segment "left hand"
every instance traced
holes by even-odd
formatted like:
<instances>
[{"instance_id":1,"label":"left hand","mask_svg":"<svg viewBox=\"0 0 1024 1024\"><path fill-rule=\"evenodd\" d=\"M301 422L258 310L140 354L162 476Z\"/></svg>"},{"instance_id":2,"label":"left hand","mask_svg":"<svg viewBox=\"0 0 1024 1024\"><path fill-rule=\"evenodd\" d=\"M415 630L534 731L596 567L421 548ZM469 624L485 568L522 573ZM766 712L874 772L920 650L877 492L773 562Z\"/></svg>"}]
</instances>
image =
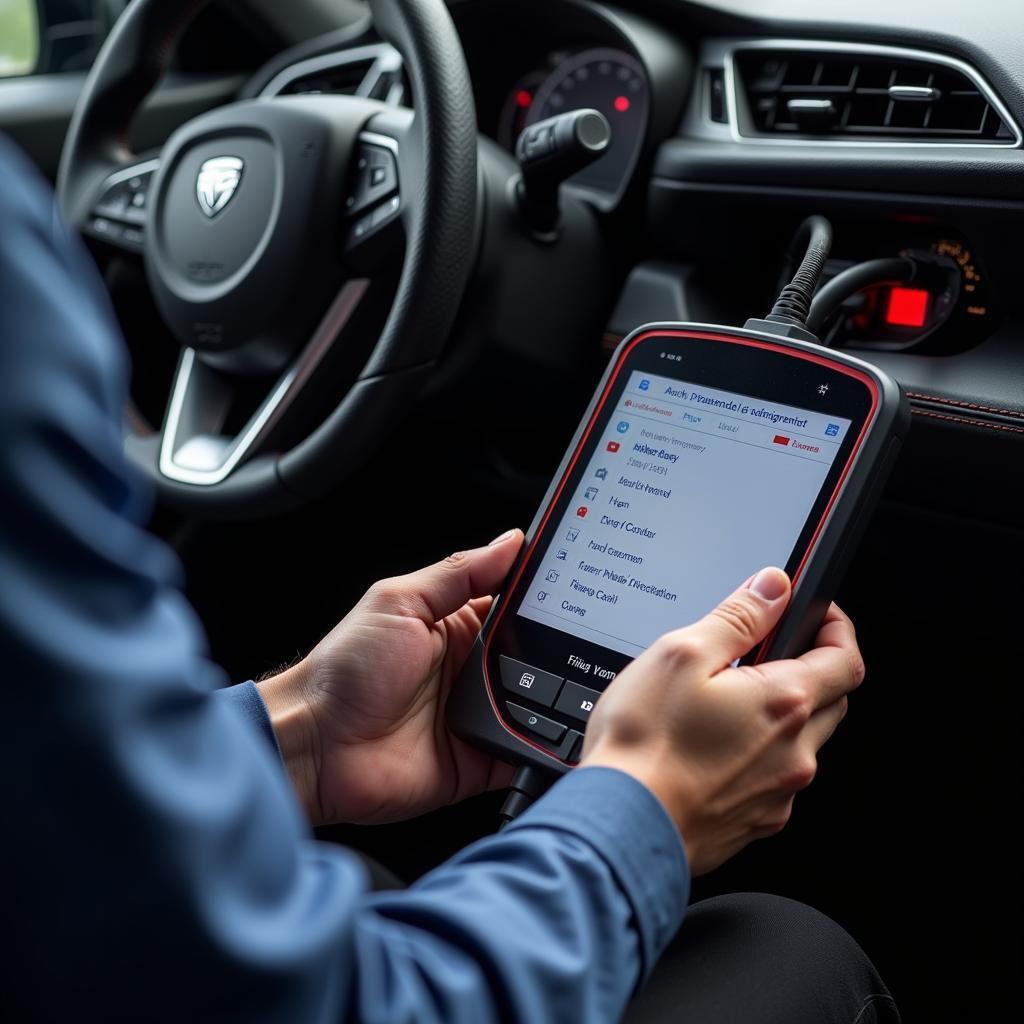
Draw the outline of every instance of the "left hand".
<instances>
[{"instance_id":1,"label":"left hand","mask_svg":"<svg viewBox=\"0 0 1024 1024\"><path fill-rule=\"evenodd\" d=\"M298 795L314 824L340 822L377 823L405 819L511 782L512 769L464 743L448 730L445 714L446 698L490 608L492 594L506 576L523 542L522 531L512 530L485 547L457 553L420 571L375 583L343 621L300 663L258 684Z\"/></svg>"}]
</instances>

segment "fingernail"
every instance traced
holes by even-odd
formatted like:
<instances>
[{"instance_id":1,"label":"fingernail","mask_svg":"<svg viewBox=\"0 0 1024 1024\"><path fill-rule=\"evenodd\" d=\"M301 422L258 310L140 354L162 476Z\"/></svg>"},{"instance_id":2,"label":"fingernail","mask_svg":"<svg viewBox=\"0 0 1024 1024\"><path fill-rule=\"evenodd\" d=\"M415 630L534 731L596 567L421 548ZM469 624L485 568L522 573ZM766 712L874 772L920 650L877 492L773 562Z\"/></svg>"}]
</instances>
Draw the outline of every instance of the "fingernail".
<instances>
[{"instance_id":1,"label":"fingernail","mask_svg":"<svg viewBox=\"0 0 1024 1024\"><path fill-rule=\"evenodd\" d=\"M780 568L770 567L761 570L754 577L750 584L749 588L769 602L773 602L781 598L786 593L788 582L786 574Z\"/></svg>"},{"instance_id":2,"label":"fingernail","mask_svg":"<svg viewBox=\"0 0 1024 1024\"><path fill-rule=\"evenodd\" d=\"M488 546L495 546L504 542L510 539L515 535L516 531L515 529L509 529L490 542Z\"/></svg>"}]
</instances>

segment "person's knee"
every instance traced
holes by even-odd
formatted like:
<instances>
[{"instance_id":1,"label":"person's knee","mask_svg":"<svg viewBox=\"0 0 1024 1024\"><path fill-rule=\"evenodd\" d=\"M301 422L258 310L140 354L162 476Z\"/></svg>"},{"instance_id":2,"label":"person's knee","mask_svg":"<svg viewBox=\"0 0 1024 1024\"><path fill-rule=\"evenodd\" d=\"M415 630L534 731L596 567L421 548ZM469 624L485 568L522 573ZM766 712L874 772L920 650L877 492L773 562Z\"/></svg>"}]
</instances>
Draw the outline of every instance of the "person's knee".
<instances>
[{"instance_id":1,"label":"person's knee","mask_svg":"<svg viewBox=\"0 0 1024 1024\"><path fill-rule=\"evenodd\" d=\"M740 957L745 964L756 964L755 975L766 992L779 993L785 1006L787 994L790 1007L819 1007L819 1020L858 1020L858 1024L899 1019L887 989L872 961L852 936L832 918L805 904L780 896L763 893L739 893L712 898L690 907L687 924L721 935L719 941L732 946L728 955ZM794 1020L804 1019L797 1013Z\"/></svg>"},{"instance_id":2,"label":"person's knee","mask_svg":"<svg viewBox=\"0 0 1024 1024\"><path fill-rule=\"evenodd\" d=\"M895 1006L874 965L854 939L839 924L813 908L786 898L760 892L717 896L691 906L678 937L652 979L652 991L637 1002L657 1005L660 1012L636 1015L635 1020L715 1020L719 1022L757 1022L761 1024L841 1021L845 1024L888 1024L899 1019ZM684 1008L690 1016L680 1016Z\"/></svg>"},{"instance_id":3,"label":"person's knee","mask_svg":"<svg viewBox=\"0 0 1024 1024\"><path fill-rule=\"evenodd\" d=\"M820 950L822 954L852 950L864 955L857 943L837 922L809 905L781 896L765 893L731 893L707 899L692 905L687 912L686 928L709 921L733 941L750 941L762 946L766 941L784 947L784 953L804 947Z\"/></svg>"}]
</instances>

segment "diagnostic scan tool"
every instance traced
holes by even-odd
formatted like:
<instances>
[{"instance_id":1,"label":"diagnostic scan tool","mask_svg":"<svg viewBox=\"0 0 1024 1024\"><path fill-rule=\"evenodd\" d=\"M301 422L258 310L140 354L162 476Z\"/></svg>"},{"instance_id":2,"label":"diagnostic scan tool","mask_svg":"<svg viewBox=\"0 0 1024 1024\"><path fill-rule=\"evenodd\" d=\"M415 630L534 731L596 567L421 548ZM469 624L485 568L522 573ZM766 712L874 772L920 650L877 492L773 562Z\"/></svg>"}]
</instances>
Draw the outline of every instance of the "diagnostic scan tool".
<instances>
[{"instance_id":1,"label":"diagnostic scan tool","mask_svg":"<svg viewBox=\"0 0 1024 1024\"><path fill-rule=\"evenodd\" d=\"M602 692L625 666L664 633L696 621L764 565L783 566L793 582L792 600L776 632L743 659L747 663L799 654L810 644L901 445L910 418L897 384L866 363L793 336L758 330L668 323L643 327L621 342L530 528L524 548L492 610L448 704L449 719L457 734L505 760L560 772L578 762L588 718Z\"/></svg>"}]
</instances>

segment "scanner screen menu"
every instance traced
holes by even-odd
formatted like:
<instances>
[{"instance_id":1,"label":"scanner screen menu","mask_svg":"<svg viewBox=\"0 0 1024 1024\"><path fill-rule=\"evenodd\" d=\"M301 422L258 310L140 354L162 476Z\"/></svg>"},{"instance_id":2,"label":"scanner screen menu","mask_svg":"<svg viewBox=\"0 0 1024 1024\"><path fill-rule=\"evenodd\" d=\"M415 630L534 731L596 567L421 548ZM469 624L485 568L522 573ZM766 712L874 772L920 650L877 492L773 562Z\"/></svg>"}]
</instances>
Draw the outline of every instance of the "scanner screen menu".
<instances>
[{"instance_id":1,"label":"scanner screen menu","mask_svg":"<svg viewBox=\"0 0 1024 1024\"><path fill-rule=\"evenodd\" d=\"M785 566L851 425L849 420L637 371L631 374L561 519L548 533L549 542L517 612L521 616L630 656L638 655L664 633L699 619L762 566Z\"/></svg>"}]
</instances>

